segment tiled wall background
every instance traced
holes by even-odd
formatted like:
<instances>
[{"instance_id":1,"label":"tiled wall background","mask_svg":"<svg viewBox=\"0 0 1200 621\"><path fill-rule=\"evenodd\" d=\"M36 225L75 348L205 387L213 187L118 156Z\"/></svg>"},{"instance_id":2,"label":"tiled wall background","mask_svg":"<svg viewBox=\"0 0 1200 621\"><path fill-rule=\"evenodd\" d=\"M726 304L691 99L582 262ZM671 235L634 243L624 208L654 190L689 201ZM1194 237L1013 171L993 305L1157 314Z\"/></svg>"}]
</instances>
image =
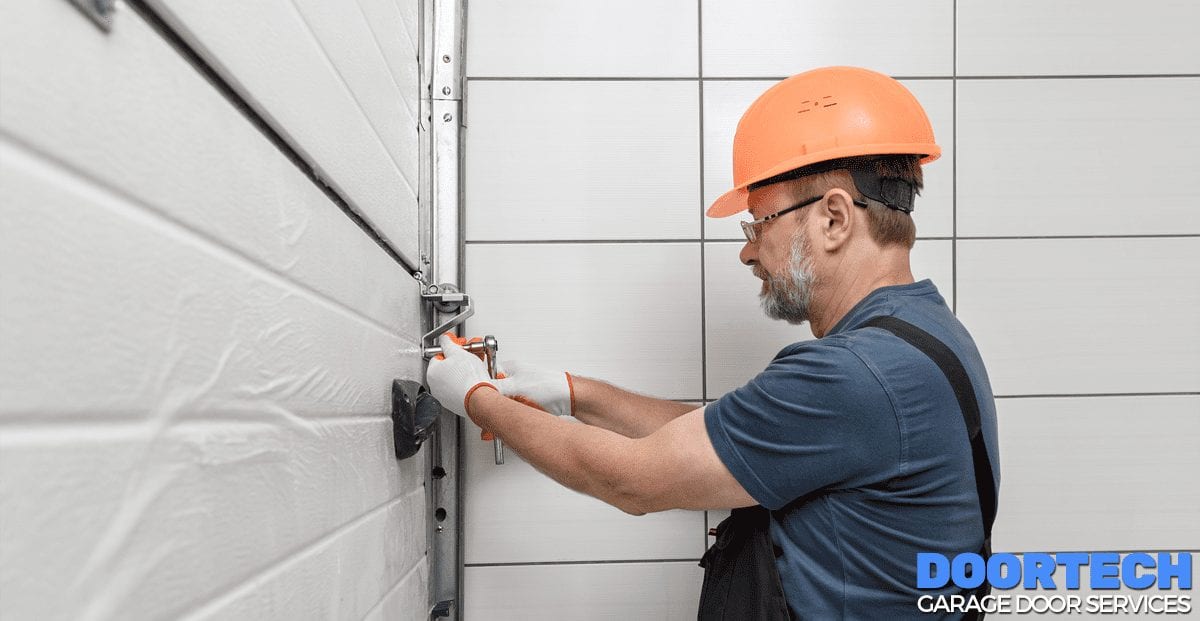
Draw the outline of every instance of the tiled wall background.
<instances>
[{"instance_id":1,"label":"tiled wall background","mask_svg":"<svg viewBox=\"0 0 1200 621\"><path fill-rule=\"evenodd\" d=\"M0 6L0 453L0 619L428 619L429 564L426 552L425 454L397 464L391 443L390 386L394 378L421 379L419 291L413 279L196 69L144 15L117 1L112 32L102 32L68 1L10 0ZM417 3L386 0L332 3L282 0L202 3L150 0L150 4L358 211L403 254L417 249Z\"/></svg>"},{"instance_id":2,"label":"tiled wall background","mask_svg":"<svg viewBox=\"0 0 1200 621\"><path fill-rule=\"evenodd\" d=\"M556 3L534 0L471 0L468 13L466 152L466 286L479 302L471 332L497 334L504 356L533 360L659 396L698 402L716 398L758 372L780 347L811 334L760 316L754 278L738 262L738 219L705 221L702 208L731 183L730 145L736 121L750 101L775 80L821 65L850 64L876 68L902 80L926 106L945 156L927 168L927 190L918 202L914 273L934 280L979 342L998 397L1004 483L994 543L1000 551L1199 549L1200 490L1192 480L1200 465L1200 328L1200 185L1200 42L1193 36L1200 5L1188 2L926 0L901 3L873 0L833 3L789 0ZM489 445L471 443L466 464L466 611L468 619L693 618L706 528L721 516L680 510L636 518L556 485L511 454L507 465L494 466Z\"/></svg>"}]
</instances>

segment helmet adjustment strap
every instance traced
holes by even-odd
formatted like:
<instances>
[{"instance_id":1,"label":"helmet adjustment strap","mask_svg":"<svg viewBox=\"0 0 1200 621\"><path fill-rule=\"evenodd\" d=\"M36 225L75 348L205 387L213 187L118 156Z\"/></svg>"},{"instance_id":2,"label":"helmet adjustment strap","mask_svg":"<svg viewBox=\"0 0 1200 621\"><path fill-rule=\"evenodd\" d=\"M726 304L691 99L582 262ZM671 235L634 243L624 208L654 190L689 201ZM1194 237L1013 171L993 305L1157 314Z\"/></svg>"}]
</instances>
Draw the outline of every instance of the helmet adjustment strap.
<instances>
[{"instance_id":1,"label":"helmet adjustment strap","mask_svg":"<svg viewBox=\"0 0 1200 621\"><path fill-rule=\"evenodd\" d=\"M891 209L908 214L913 211L916 192L915 188L905 180L890 177L882 178L874 170L873 160L862 160L855 157L853 160L841 159L827 161L785 172L763 180L749 184L747 190L752 191L765 186L834 170L845 169L850 173L858 191L869 199ZM854 201L861 207L868 207L861 201Z\"/></svg>"}]
</instances>

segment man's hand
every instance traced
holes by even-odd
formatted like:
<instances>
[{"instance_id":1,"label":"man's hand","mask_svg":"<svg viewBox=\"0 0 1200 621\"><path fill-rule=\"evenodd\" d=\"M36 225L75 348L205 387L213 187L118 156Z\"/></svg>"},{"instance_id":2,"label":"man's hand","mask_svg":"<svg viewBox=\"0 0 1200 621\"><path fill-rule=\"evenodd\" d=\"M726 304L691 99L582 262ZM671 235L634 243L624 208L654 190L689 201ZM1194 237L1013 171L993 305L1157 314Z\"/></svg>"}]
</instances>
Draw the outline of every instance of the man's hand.
<instances>
[{"instance_id":1,"label":"man's hand","mask_svg":"<svg viewBox=\"0 0 1200 621\"><path fill-rule=\"evenodd\" d=\"M505 377L494 381L495 387L505 396L519 400L557 416L571 416L574 412L574 391L570 375L563 371L550 371L516 361L509 361L502 364L502 371Z\"/></svg>"},{"instance_id":2,"label":"man's hand","mask_svg":"<svg viewBox=\"0 0 1200 621\"><path fill-rule=\"evenodd\" d=\"M477 355L467 351L452 340L449 335L442 335L438 341L443 353L430 361L427 370L426 379L431 393L443 406L460 416L467 416L467 403L473 391L484 385L496 390L496 381L490 378L485 364Z\"/></svg>"}]
</instances>

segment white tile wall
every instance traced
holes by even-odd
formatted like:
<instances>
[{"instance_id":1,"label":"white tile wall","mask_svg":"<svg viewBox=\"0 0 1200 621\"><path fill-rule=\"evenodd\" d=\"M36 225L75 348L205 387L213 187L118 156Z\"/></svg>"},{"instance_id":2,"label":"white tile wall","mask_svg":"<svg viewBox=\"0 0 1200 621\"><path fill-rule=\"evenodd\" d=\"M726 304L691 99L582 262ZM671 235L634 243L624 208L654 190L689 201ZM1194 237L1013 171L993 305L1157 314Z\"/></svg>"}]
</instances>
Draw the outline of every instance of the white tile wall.
<instances>
[{"instance_id":1,"label":"white tile wall","mask_svg":"<svg viewBox=\"0 0 1200 621\"><path fill-rule=\"evenodd\" d=\"M737 120L751 101L777 79L826 64L862 65L901 78L927 109L944 156L926 168L926 188L914 212L920 240L912 255L915 277L931 277L977 339L998 394L1048 394L1054 398L1000 400L1004 484L997 535L998 549L1196 547L1188 538L1200 511L1181 474L1196 469L1187 447L1200 440L1195 396L1081 396L1088 393L1196 392L1200 368L1200 335L1191 316L1200 303L1200 225L1192 205L1200 198L1190 185L1200 134L1193 109L1199 100L1193 4L1158 0L1145 3L1022 0L998 5L970 0L814 2L701 0L700 47L683 21L696 5L565 7L531 3L470 5L468 63L473 79L469 92L467 184L468 287L481 305L471 333L496 333L505 355L587 372L649 393L693 399L702 372L705 399L717 398L761 369L780 347L811 333L761 316L756 281L738 261L739 217L704 222L702 259L692 243L654 243L695 237L697 213L731 185L731 144ZM681 617L693 617L701 571L662 576L662 559L712 541L658 534L679 515L631 517L554 485L522 462L496 467L487 443L470 446L467 555L489 565L467 567L467 618L674 618L654 607L670 601ZM630 193L613 178L651 169L663 183ZM598 344L597 353L567 352L556 343L581 335ZM653 363L646 358L650 341L680 348ZM620 244L536 243L564 239L630 239ZM690 515L677 523L693 537L705 528ZM537 508L532 518L509 508L515 498ZM702 513L704 526L713 527L729 512ZM700 137L698 178L688 139ZM645 587L668 590L643 604ZM703 312L695 307L703 263ZM564 536L572 528L587 531L581 542ZM675 94L638 98L653 87ZM622 603L647 606L648 614L632 613ZM657 38L644 36L651 23L664 29ZM652 143L624 149L639 134Z\"/></svg>"},{"instance_id":2,"label":"white tile wall","mask_svg":"<svg viewBox=\"0 0 1200 621\"><path fill-rule=\"evenodd\" d=\"M952 76L954 57L954 0L919 0L900 3L883 0L853 0L834 3L787 0L754 0L738 2L703 0L703 76L708 77L784 77L812 68L831 65L853 65L870 67L889 75L908 76Z\"/></svg>"},{"instance_id":3,"label":"white tile wall","mask_svg":"<svg viewBox=\"0 0 1200 621\"><path fill-rule=\"evenodd\" d=\"M943 150L942 157L924 168L925 187L917 201L913 215L920 237L950 237L954 229L954 100L952 80L907 80L901 81L920 101L931 121L936 139ZM704 204L709 205L733 186L732 165L733 138L739 119L748 106L776 81L704 80ZM705 237L709 239L744 239L738 221L744 218L732 216L720 219L705 218Z\"/></svg>"},{"instance_id":4,"label":"white tile wall","mask_svg":"<svg viewBox=\"0 0 1200 621\"><path fill-rule=\"evenodd\" d=\"M1134 3L1115 0L1020 0L998 3L985 0L957 0L958 75L1087 75L1200 73L1200 44L1194 34L1200 19L1200 4L1176 0L1152 0Z\"/></svg>"},{"instance_id":5,"label":"white tile wall","mask_svg":"<svg viewBox=\"0 0 1200 621\"><path fill-rule=\"evenodd\" d=\"M794 342L813 338L808 325L796 326L768 318L762 313L758 296L762 284L737 257L744 244L721 242L705 243L705 334L707 385L706 399L715 399L742 385L762 370L783 347ZM952 256L952 242L945 240L923 240L917 242L912 254L912 268L915 279L932 278L949 305L953 299Z\"/></svg>"},{"instance_id":6,"label":"white tile wall","mask_svg":"<svg viewBox=\"0 0 1200 621\"><path fill-rule=\"evenodd\" d=\"M476 81L469 84L466 168L466 236L471 240L698 238L700 218L697 213L699 168L698 89L694 82L524 81Z\"/></svg>"},{"instance_id":7,"label":"white tile wall","mask_svg":"<svg viewBox=\"0 0 1200 621\"><path fill-rule=\"evenodd\" d=\"M404 607L412 618L426 614L424 455L397 465L391 443L389 385L393 378L419 378L423 365L415 344L421 328L416 284L134 10L119 4L113 31L104 34L69 4L21 1L0 22L0 232L0 343L0 594L1 618L354 618ZM392 234L416 219L415 206L396 169L347 194L386 198L381 228ZM385 64L361 18L358 33L374 55L365 81L395 93L394 78L415 74L413 67ZM373 132L358 161L340 164L369 174L372 155L390 156ZM318 77L329 65L307 67L297 55L276 66L277 72ZM235 20L223 26L267 32L285 22ZM415 171L415 145L393 154ZM328 113L315 100L304 114ZM340 147L354 149L349 131Z\"/></svg>"},{"instance_id":8,"label":"white tile wall","mask_svg":"<svg viewBox=\"0 0 1200 621\"><path fill-rule=\"evenodd\" d=\"M466 433L464 471L468 500L464 505L465 541L465 560L466 564L657 559L699 559L703 552L701 532L705 520L702 512L677 510L639 516L632 516L602 502L569 489L540 474L510 450L503 465L495 465L492 443L480 441L476 428Z\"/></svg>"},{"instance_id":9,"label":"white tile wall","mask_svg":"<svg viewBox=\"0 0 1200 621\"><path fill-rule=\"evenodd\" d=\"M975 338L987 365L996 395L1031 394L1073 394L1200 391L1200 325L1195 321L1200 295L1200 237L1173 238L1012 240L959 240L957 251L958 313Z\"/></svg>"},{"instance_id":10,"label":"white tile wall","mask_svg":"<svg viewBox=\"0 0 1200 621\"><path fill-rule=\"evenodd\" d=\"M351 2L324 3L310 0L253 2L190 3L173 0L153 0L149 3L205 56L206 60L247 98L315 169L399 250L416 265L417 249L416 189L417 185L417 142L416 101L419 91L414 70L399 74L404 81L398 85L358 5Z\"/></svg>"},{"instance_id":11,"label":"white tile wall","mask_svg":"<svg viewBox=\"0 0 1200 621\"><path fill-rule=\"evenodd\" d=\"M1200 78L969 80L958 83L958 235L967 236L1126 235L1200 233L1200 212L1196 208L1196 194L1190 181L1200 164L1200 120L1194 112L1200 105Z\"/></svg>"},{"instance_id":12,"label":"white tile wall","mask_svg":"<svg viewBox=\"0 0 1200 621\"><path fill-rule=\"evenodd\" d=\"M554 619L564 621L592 621L626 619L684 620L696 618L702 570L695 561L669 563L566 564L466 568L464 619L498 621L537 619Z\"/></svg>"},{"instance_id":13,"label":"white tile wall","mask_svg":"<svg viewBox=\"0 0 1200 621\"><path fill-rule=\"evenodd\" d=\"M1200 490L1193 482L1194 474L1200 470L1200 455L1195 448L1200 434L1200 395L1178 396L1000 399L997 404L1000 435L1002 484L999 511L994 530L994 549L1013 551L1148 550L1200 549L1194 517L1200 513Z\"/></svg>"},{"instance_id":14,"label":"white tile wall","mask_svg":"<svg viewBox=\"0 0 1200 621\"><path fill-rule=\"evenodd\" d=\"M698 7L695 0L671 0L649 3L632 0L612 0L600 3L564 3L551 0L476 0L469 5L468 15L466 71L468 76L531 77L633 76L644 77L697 76Z\"/></svg>"},{"instance_id":15,"label":"white tile wall","mask_svg":"<svg viewBox=\"0 0 1200 621\"><path fill-rule=\"evenodd\" d=\"M561 368L583 376L602 378L627 388L663 398L696 399L701 395L700 268L698 243L601 243L593 244L468 244L466 288L478 302L476 314L470 321L471 334L496 334L500 344L500 358L528 360L550 368Z\"/></svg>"}]
</instances>

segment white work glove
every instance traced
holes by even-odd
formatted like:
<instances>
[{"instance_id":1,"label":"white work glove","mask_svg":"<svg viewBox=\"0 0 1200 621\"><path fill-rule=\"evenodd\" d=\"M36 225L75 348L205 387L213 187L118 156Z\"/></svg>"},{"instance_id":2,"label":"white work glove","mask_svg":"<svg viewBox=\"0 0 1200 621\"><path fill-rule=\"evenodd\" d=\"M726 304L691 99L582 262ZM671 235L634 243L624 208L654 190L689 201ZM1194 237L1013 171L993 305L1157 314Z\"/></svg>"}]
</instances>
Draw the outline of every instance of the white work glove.
<instances>
[{"instance_id":1,"label":"white work glove","mask_svg":"<svg viewBox=\"0 0 1200 621\"><path fill-rule=\"evenodd\" d=\"M440 402L442 406L460 416L467 417L466 403L472 392L482 386L490 386L496 389L496 381L490 378L485 364L479 357L456 344L449 336L444 334L437 340L443 351L441 358L436 357L428 363L426 381L432 395Z\"/></svg>"},{"instance_id":2,"label":"white work glove","mask_svg":"<svg viewBox=\"0 0 1200 621\"><path fill-rule=\"evenodd\" d=\"M500 369L505 378L492 381L503 395L558 416L569 416L573 414L574 396L572 382L569 374L563 371L550 371L517 361L505 361Z\"/></svg>"}]
</instances>

